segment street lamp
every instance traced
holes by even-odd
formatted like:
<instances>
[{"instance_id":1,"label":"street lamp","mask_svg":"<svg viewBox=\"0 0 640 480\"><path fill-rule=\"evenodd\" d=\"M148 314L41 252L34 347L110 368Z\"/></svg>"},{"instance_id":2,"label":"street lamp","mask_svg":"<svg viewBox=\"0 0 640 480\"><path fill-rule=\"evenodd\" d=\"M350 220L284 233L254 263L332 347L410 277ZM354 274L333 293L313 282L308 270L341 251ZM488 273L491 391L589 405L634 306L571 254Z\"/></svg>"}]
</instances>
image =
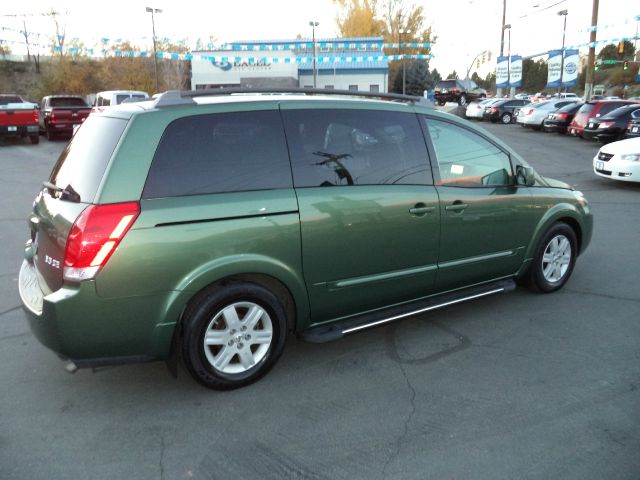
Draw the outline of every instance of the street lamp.
<instances>
[{"instance_id":1,"label":"street lamp","mask_svg":"<svg viewBox=\"0 0 640 480\"><path fill-rule=\"evenodd\" d=\"M565 45L566 25L568 10L564 9L556 13L560 16L564 16L563 36L562 40L561 61L561 67L560 84L558 90L559 94L562 88L564 72Z\"/></svg>"},{"instance_id":2,"label":"street lamp","mask_svg":"<svg viewBox=\"0 0 640 480\"><path fill-rule=\"evenodd\" d=\"M403 95L405 94L406 90L406 63L404 58L402 55L402 34L410 34L412 30L408 29L399 29L398 33L399 41L399 53L402 57L401 61L402 61L403 74L402 81L403 87L402 91Z\"/></svg>"},{"instance_id":3,"label":"street lamp","mask_svg":"<svg viewBox=\"0 0 640 480\"><path fill-rule=\"evenodd\" d=\"M156 38L155 27L154 14L158 13L162 13L162 9L158 9L149 7L146 7L146 12L151 13L152 21L153 42L154 52L154 63L155 75L156 93L160 92L159 91L158 72L157 55Z\"/></svg>"},{"instance_id":4,"label":"street lamp","mask_svg":"<svg viewBox=\"0 0 640 480\"><path fill-rule=\"evenodd\" d=\"M511 32L511 24L505 24L503 28L503 30L508 30L508 59L507 64L508 74L507 76L509 84L510 82L510 67L511 59L510 54ZM511 87L510 89L509 96L512 98L515 92L515 87Z\"/></svg>"},{"instance_id":5,"label":"street lamp","mask_svg":"<svg viewBox=\"0 0 640 480\"><path fill-rule=\"evenodd\" d=\"M314 90L317 86L317 80L316 59L316 52L315 31L315 27L319 26L319 22L315 21L310 21L308 25L312 27L312 34L313 56L313 84Z\"/></svg>"}]
</instances>

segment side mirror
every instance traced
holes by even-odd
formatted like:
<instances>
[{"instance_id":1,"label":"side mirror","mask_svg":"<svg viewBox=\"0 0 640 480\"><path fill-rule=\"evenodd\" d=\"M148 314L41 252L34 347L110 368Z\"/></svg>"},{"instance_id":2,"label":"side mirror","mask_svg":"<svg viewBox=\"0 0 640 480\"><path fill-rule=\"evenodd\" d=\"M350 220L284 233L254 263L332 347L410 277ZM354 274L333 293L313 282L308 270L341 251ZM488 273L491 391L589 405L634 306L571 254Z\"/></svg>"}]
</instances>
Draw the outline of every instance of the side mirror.
<instances>
[{"instance_id":1,"label":"side mirror","mask_svg":"<svg viewBox=\"0 0 640 480\"><path fill-rule=\"evenodd\" d=\"M530 167L526 167L518 164L516 171L516 183L519 185L527 186L529 187L535 185L535 177L534 170Z\"/></svg>"}]
</instances>

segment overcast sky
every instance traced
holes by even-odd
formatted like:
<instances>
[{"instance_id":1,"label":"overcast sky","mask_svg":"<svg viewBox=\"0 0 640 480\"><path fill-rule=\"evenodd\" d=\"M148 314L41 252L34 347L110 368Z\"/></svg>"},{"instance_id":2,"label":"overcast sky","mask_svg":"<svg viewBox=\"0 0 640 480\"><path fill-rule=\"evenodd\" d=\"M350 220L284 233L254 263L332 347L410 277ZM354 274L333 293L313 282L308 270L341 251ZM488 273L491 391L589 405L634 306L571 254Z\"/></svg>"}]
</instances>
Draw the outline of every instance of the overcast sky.
<instances>
[{"instance_id":1,"label":"overcast sky","mask_svg":"<svg viewBox=\"0 0 640 480\"><path fill-rule=\"evenodd\" d=\"M37 14L26 18L29 31L51 34L55 31L51 19L37 15L53 9L66 14L62 18L68 39L76 37L88 45L103 37L113 39L128 39L140 44L151 43L151 15L144 10L146 6L163 9L155 16L157 36L175 40L188 38L192 46L198 37L206 41L212 35L219 44L236 40L294 39L298 34L311 37L310 20L317 20L316 37L337 37L336 21L337 8L331 0L245 0L225 1L113 0L106 2L82 0L31 0L22 3L3 0L0 9L0 27L21 28L22 18L6 16L12 14ZM459 74L464 74L476 54L484 50L492 50L492 66L484 65L479 72L482 76L495 68L495 57L499 51L503 0L423 0L412 2L424 6L427 23L433 27L437 40L431 65L445 75L455 68ZM568 9L566 45L588 43L590 34L586 30L590 25L592 0L507 0L507 24L511 24L511 54L531 55L562 47L563 17L556 15L559 10ZM633 17L640 15L640 0L606 0L600 2L599 25L604 26L598 33L598 40L635 36L637 24ZM12 38L9 31L0 31L0 39ZM19 44L9 44L14 52L20 52Z\"/></svg>"}]
</instances>

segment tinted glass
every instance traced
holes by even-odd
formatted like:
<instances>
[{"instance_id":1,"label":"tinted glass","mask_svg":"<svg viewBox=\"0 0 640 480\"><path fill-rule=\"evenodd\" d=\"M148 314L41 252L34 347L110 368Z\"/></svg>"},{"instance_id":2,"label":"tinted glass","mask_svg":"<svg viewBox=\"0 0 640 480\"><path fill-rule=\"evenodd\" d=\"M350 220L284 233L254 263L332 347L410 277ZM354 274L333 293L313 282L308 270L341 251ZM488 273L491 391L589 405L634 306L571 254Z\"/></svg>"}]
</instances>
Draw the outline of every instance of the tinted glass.
<instances>
[{"instance_id":1,"label":"tinted glass","mask_svg":"<svg viewBox=\"0 0 640 480\"><path fill-rule=\"evenodd\" d=\"M602 106L598 111L596 116L602 116L618 108L624 104L618 103L607 103L602 105Z\"/></svg>"},{"instance_id":2,"label":"tinted glass","mask_svg":"<svg viewBox=\"0 0 640 480\"><path fill-rule=\"evenodd\" d=\"M22 103L22 99L20 97L16 96L0 96L0 105L7 105L11 103Z\"/></svg>"},{"instance_id":3,"label":"tinted glass","mask_svg":"<svg viewBox=\"0 0 640 480\"><path fill-rule=\"evenodd\" d=\"M50 182L57 186L77 193L81 202L92 203L109 160L127 124L127 120L90 115L61 154L50 176Z\"/></svg>"},{"instance_id":4,"label":"tinted glass","mask_svg":"<svg viewBox=\"0 0 640 480\"><path fill-rule=\"evenodd\" d=\"M179 119L171 123L165 131L156 151L143 194L144 198L152 198L256 190L287 188L292 186L291 172L281 120L278 111L252 111L192 116Z\"/></svg>"},{"instance_id":5,"label":"tinted glass","mask_svg":"<svg viewBox=\"0 0 640 480\"><path fill-rule=\"evenodd\" d=\"M559 113L574 113L578 111L583 105L584 104L577 103L573 103L575 104L570 104L563 107L558 110Z\"/></svg>"},{"instance_id":6,"label":"tinted glass","mask_svg":"<svg viewBox=\"0 0 640 480\"><path fill-rule=\"evenodd\" d=\"M578 111L577 113L580 114L584 113L588 113L592 111L594 107L594 104L592 103L585 103Z\"/></svg>"},{"instance_id":7,"label":"tinted glass","mask_svg":"<svg viewBox=\"0 0 640 480\"><path fill-rule=\"evenodd\" d=\"M438 87L441 88L454 88L456 85L456 81L454 80L446 80L438 83Z\"/></svg>"},{"instance_id":8,"label":"tinted glass","mask_svg":"<svg viewBox=\"0 0 640 480\"><path fill-rule=\"evenodd\" d=\"M637 105L628 105L620 107L619 107L613 110L608 114L607 113L607 117L612 118L616 118L628 116L634 111L639 108Z\"/></svg>"},{"instance_id":9,"label":"tinted glass","mask_svg":"<svg viewBox=\"0 0 640 480\"><path fill-rule=\"evenodd\" d=\"M462 127L446 122L425 118L425 123L436 152L440 178L438 185L469 187L502 186L512 184L512 171L509 157L495 145L479 135Z\"/></svg>"},{"instance_id":10,"label":"tinted glass","mask_svg":"<svg viewBox=\"0 0 640 480\"><path fill-rule=\"evenodd\" d=\"M51 98L49 103L51 107L88 107L87 103L83 99L74 97L60 97L56 98Z\"/></svg>"},{"instance_id":11,"label":"tinted glass","mask_svg":"<svg viewBox=\"0 0 640 480\"><path fill-rule=\"evenodd\" d=\"M126 94L120 94L116 95L115 103L117 104L121 104L125 99L129 99L130 97L130 95Z\"/></svg>"},{"instance_id":12,"label":"tinted glass","mask_svg":"<svg viewBox=\"0 0 640 480\"><path fill-rule=\"evenodd\" d=\"M426 146L417 117L413 114L383 111L346 109L316 109L312 110L288 110L283 112L293 167L295 187L308 187L350 185L410 184L432 184Z\"/></svg>"}]
</instances>

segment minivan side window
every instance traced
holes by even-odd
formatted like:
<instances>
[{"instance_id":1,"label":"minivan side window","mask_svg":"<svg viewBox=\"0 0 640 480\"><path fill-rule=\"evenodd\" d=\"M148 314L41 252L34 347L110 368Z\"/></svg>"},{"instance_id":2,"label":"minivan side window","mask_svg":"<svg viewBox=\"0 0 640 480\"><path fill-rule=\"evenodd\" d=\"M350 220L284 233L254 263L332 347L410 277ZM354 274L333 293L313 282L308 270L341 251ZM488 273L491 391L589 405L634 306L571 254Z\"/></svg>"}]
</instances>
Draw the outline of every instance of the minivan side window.
<instances>
[{"instance_id":1,"label":"minivan side window","mask_svg":"<svg viewBox=\"0 0 640 480\"><path fill-rule=\"evenodd\" d=\"M281 119L277 111L252 111L199 115L181 118L172 122L166 129L158 145L143 192L143 198L155 198L256 190L292 188L291 171Z\"/></svg>"},{"instance_id":2,"label":"minivan side window","mask_svg":"<svg viewBox=\"0 0 640 480\"><path fill-rule=\"evenodd\" d=\"M512 168L508 155L492 143L476 133L451 123L423 117L436 154L440 178L436 185L448 186L471 187L503 186L513 184Z\"/></svg>"},{"instance_id":3,"label":"minivan side window","mask_svg":"<svg viewBox=\"0 0 640 480\"><path fill-rule=\"evenodd\" d=\"M289 145L295 183L296 187L403 184L433 185L426 146L417 116L412 113L355 109L299 109L301 110L282 110Z\"/></svg>"}]
</instances>

